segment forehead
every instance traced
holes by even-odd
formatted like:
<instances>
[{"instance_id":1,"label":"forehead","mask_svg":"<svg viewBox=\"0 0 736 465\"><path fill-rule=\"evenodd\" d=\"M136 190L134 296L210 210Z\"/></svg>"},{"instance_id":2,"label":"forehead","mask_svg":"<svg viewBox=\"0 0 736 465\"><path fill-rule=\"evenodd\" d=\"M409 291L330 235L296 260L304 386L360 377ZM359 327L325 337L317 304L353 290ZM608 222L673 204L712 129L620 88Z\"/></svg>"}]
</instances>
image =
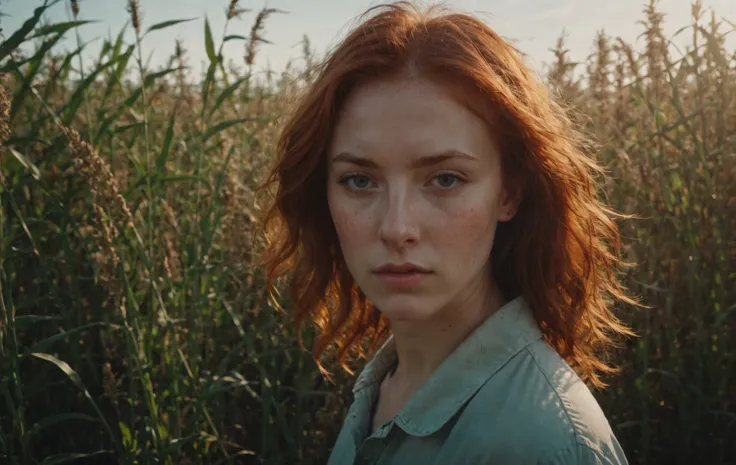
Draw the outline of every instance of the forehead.
<instances>
[{"instance_id":1,"label":"forehead","mask_svg":"<svg viewBox=\"0 0 736 465\"><path fill-rule=\"evenodd\" d=\"M379 156L386 153L421 154L446 150L456 150L479 154L493 149L495 145L488 124L459 102L448 89L427 79L396 79L366 83L353 90L342 106L333 135L330 150L332 156L341 151L358 152L364 156L371 155Z\"/></svg>"}]
</instances>

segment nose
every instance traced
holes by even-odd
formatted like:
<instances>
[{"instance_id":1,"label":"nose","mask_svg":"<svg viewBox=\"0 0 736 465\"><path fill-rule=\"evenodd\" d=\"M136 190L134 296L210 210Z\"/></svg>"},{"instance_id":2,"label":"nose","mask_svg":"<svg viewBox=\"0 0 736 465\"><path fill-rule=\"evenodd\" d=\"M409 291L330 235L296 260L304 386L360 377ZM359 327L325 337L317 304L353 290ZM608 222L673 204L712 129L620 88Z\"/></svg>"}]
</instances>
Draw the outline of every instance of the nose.
<instances>
[{"instance_id":1,"label":"nose","mask_svg":"<svg viewBox=\"0 0 736 465\"><path fill-rule=\"evenodd\" d=\"M398 250L410 247L418 242L419 236L418 226L415 219L417 216L416 205L413 205L409 198L405 189L397 189L388 194L385 199L382 218L379 232L381 240L388 247L392 249Z\"/></svg>"}]
</instances>

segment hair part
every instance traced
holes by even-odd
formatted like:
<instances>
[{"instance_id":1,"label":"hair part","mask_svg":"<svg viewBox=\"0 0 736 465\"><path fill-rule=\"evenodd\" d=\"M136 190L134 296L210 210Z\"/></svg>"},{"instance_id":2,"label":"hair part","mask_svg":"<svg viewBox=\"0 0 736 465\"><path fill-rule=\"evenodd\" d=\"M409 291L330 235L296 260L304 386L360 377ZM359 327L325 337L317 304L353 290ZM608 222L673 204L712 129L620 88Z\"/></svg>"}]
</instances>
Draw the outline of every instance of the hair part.
<instances>
[{"instance_id":1,"label":"hair part","mask_svg":"<svg viewBox=\"0 0 736 465\"><path fill-rule=\"evenodd\" d=\"M514 219L499 224L491 254L492 271L505 297L525 296L547 340L588 384L600 388L606 386L600 376L618 371L604 361L608 347L615 344L615 336L634 335L610 310L614 299L636 305L616 277L616 266L625 265L620 259L619 231L613 219L621 216L598 200L596 177L605 173L591 157L592 143L577 132L563 109L551 99L545 86L534 77L515 48L477 18L435 4L424 10L406 1L373 6L362 15L363 21L332 51L318 69L319 73L285 126L277 146L277 162L260 189L273 189L274 200L264 212L262 224L267 242L262 258L269 292L273 295L277 279L288 276L292 310L301 345L301 328L311 319L319 329L311 352L323 374L330 376L319 361L331 346L337 349L336 359L345 370L351 357L367 356L391 332L386 318L368 301L351 276L343 258L326 199L327 153L339 113L349 93L362 83L396 77L429 79L443 86L486 123L500 145L504 177L520 181L524 195Z\"/></svg>"}]
</instances>

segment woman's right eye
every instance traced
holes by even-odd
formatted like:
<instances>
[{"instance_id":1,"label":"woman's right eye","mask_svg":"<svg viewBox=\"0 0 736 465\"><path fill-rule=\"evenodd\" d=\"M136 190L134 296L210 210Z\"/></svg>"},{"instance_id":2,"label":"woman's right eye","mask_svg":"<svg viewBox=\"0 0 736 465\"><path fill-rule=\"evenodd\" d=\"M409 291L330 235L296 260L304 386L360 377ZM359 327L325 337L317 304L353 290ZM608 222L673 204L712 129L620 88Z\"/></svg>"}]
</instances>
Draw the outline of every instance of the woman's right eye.
<instances>
[{"instance_id":1,"label":"woman's right eye","mask_svg":"<svg viewBox=\"0 0 736 465\"><path fill-rule=\"evenodd\" d=\"M340 179L340 183L345 185L349 188L355 190L361 190L370 187L371 181L369 177L364 175L353 174L345 176Z\"/></svg>"}]
</instances>

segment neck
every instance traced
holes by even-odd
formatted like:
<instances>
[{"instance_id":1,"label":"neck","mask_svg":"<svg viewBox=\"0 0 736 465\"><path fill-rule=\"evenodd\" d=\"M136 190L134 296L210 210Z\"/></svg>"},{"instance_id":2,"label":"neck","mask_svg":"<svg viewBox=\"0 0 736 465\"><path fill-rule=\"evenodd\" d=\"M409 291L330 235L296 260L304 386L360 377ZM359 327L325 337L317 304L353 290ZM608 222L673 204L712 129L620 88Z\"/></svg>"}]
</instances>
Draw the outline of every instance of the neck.
<instances>
[{"instance_id":1,"label":"neck","mask_svg":"<svg viewBox=\"0 0 736 465\"><path fill-rule=\"evenodd\" d=\"M440 311L432 318L421 322L411 321L403 321L391 322L398 358L398 367L391 377L391 384L404 386L402 390L413 391L419 388L460 343L478 326L505 303L502 294L495 281L491 279L491 286L487 282L477 285L477 289L469 290L463 299Z\"/></svg>"}]
</instances>

